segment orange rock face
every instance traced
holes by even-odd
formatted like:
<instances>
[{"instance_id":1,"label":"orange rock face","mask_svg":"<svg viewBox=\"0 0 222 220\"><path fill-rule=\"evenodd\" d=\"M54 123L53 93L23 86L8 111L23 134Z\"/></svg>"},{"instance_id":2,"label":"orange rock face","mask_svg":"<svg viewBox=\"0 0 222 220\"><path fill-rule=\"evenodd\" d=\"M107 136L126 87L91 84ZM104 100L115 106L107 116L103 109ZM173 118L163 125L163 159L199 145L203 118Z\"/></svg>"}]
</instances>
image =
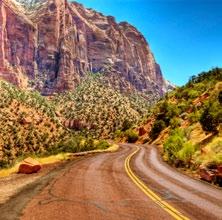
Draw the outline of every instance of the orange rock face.
<instances>
[{"instance_id":1,"label":"orange rock face","mask_svg":"<svg viewBox=\"0 0 222 220\"><path fill-rule=\"evenodd\" d=\"M107 83L122 91L127 91L133 89L144 92L155 92L161 95L165 89L165 82L162 76L160 68L156 62L145 39L142 35L136 28L125 22L117 23L113 17L109 16L107 17L93 10L84 8L83 6L75 2L70 4L65 0L42 0L26 2L23 7L23 0L1 0L0 5L0 77L5 79L17 85L24 87L30 86L47 95L74 89L88 72L101 72L107 75Z\"/></svg>"},{"instance_id":2,"label":"orange rock face","mask_svg":"<svg viewBox=\"0 0 222 220\"><path fill-rule=\"evenodd\" d=\"M17 172L25 174L30 174L38 172L41 168L41 166L39 162L29 157L22 161L19 167L19 171Z\"/></svg>"}]
</instances>

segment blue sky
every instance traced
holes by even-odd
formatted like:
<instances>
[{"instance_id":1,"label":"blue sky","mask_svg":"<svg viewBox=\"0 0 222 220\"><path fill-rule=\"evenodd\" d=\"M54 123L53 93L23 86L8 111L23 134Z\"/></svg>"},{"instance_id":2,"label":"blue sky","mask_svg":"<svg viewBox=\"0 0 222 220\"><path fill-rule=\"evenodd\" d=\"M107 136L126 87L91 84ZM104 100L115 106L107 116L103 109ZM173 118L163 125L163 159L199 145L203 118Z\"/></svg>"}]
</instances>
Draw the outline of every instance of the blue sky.
<instances>
[{"instance_id":1,"label":"blue sky","mask_svg":"<svg viewBox=\"0 0 222 220\"><path fill-rule=\"evenodd\" d=\"M117 21L127 21L137 27L144 35L149 43L157 61L160 65L165 78L178 85L186 83L190 76L217 66L222 68L222 0L78 0L76 1L83 4L87 7L95 9L107 15L111 15L115 16Z\"/></svg>"}]
</instances>

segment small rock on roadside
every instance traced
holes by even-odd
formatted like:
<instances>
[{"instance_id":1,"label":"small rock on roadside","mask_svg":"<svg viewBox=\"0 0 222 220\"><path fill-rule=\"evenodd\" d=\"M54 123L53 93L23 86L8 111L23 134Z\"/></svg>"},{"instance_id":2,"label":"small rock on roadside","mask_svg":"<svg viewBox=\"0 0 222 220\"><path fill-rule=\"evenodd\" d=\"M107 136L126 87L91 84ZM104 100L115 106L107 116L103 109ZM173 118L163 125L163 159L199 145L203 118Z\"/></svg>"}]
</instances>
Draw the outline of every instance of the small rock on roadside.
<instances>
[{"instance_id":1,"label":"small rock on roadside","mask_svg":"<svg viewBox=\"0 0 222 220\"><path fill-rule=\"evenodd\" d=\"M18 173L28 174L37 173L42 167L40 163L36 160L30 157L27 158L21 162L20 166L19 164L19 169Z\"/></svg>"}]
</instances>

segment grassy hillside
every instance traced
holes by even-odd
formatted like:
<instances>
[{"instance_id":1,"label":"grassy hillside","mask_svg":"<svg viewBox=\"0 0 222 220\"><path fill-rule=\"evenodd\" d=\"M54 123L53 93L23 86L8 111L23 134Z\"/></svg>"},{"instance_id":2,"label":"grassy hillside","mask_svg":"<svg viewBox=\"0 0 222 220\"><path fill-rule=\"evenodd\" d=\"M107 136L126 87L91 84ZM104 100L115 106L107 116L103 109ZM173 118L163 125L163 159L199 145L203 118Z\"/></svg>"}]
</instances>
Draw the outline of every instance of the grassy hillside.
<instances>
[{"instance_id":1,"label":"grassy hillside","mask_svg":"<svg viewBox=\"0 0 222 220\"><path fill-rule=\"evenodd\" d=\"M208 72L201 73L197 76L193 76L188 83L184 86L176 89L167 95L153 107L148 123L143 124L143 127L147 128L147 132L141 137L141 141L152 142L163 147L163 156L166 161L177 166L191 168L195 170L201 165L205 166L209 166L213 164L222 164L222 69L216 68Z\"/></svg>"}]
</instances>

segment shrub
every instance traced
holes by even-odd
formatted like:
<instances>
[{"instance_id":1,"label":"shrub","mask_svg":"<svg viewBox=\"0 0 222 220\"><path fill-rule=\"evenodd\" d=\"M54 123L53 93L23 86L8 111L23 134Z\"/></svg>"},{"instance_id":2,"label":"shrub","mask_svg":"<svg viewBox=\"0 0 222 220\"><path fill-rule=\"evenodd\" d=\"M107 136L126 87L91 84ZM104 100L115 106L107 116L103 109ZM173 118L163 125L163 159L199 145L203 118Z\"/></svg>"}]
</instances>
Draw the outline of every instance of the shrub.
<instances>
[{"instance_id":1,"label":"shrub","mask_svg":"<svg viewBox=\"0 0 222 220\"><path fill-rule=\"evenodd\" d=\"M0 160L0 168L7 168L8 166L8 161L6 160Z\"/></svg>"},{"instance_id":2,"label":"shrub","mask_svg":"<svg viewBox=\"0 0 222 220\"><path fill-rule=\"evenodd\" d=\"M160 103L159 110L159 114L157 116L157 120L161 120L164 121L165 125L169 127L170 121L173 117L175 117L179 116L180 112L180 110L177 105L170 103L169 102L165 100L164 102Z\"/></svg>"},{"instance_id":3,"label":"shrub","mask_svg":"<svg viewBox=\"0 0 222 220\"><path fill-rule=\"evenodd\" d=\"M110 145L106 140L102 140L100 141L99 142L96 146L97 149L102 149L100 150L107 149Z\"/></svg>"},{"instance_id":4,"label":"shrub","mask_svg":"<svg viewBox=\"0 0 222 220\"><path fill-rule=\"evenodd\" d=\"M200 122L204 131L215 131L217 126L217 124L214 119L212 115L210 114L209 109L210 108L206 108L202 114L200 118Z\"/></svg>"},{"instance_id":5,"label":"shrub","mask_svg":"<svg viewBox=\"0 0 222 220\"><path fill-rule=\"evenodd\" d=\"M85 139L83 137L79 136L74 136L76 137L71 137L65 140L60 141L59 143L49 148L48 150L50 154L55 154L63 152L66 153L73 153L78 152L82 150L83 147L84 149L85 144ZM83 142L84 144L82 144Z\"/></svg>"},{"instance_id":6,"label":"shrub","mask_svg":"<svg viewBox=\"0 0 222 220\"><path fill-rule=\"evenodd\" d=\"M167 161L176 165L186 165L189 167L194 154L196 151L196 146L194 145L190 142L188 142L187 134L187 131L182 129L177 129L173 131L164 144L164 156Z\"/></svg>"},{"instance_id":7,"label":"shrub","mask_svg":"<svg viewBox=\"0 0 222 220\"><path fill-rule=\"evenodd\" d=\"M84 143L81 149L79 150L82 151L87 151L96 149L96 146L93 139L91 138L87 138Z\"/></svg>"},{"instance_id":8,"label":"shrub","mask_svg":"<svg viewBox=\"0 0 222 220\"><path fill-rule=\"evenodd\" d=\"M184 143L182 148L177 154L178 159L182 161L188 165L189 167L191 162L192 157L195 152L196 148L195 147L192 143L188 142Z\"/></svg>"},{"instance_id":9,"label":"shrub","mask_svg":"<svg viewBox=\"0 0 222 220\"><path fill-rule=\"evenodd\" d=\"M192 89L188 91L188 97L192 99L193 99L199 96L199 92L195 90Z\"/></svg>"},{"instance_id":10,"label":"shrub","mask_svg":"<svg viewBox=\"0 0 222 220\"><path fill-rule=\"evenodd\" d=\"M217 139L214 141L213 142L211 148L213 151L213 152L218 153L222 153L222 141L220 140L217 141Z\"/></svg>"},{"instance_id":11,"label":"shrub","mask_svg":"<svg viewBox=\"0 0 222 220\"><path fill-rule=\"evenodd\" d=\"M116 130L114 134L115 137L120 138L124 136L124 132L123 132L120 130Z\"/></svg>"},{"instance_id":12,"label":"shrub","mask_svg":"<svg viewBox=\"0 0 222 220\"><path fill-rule=\"evenodd\" d=\"M216 164L217 165L221 165L222 163L222 153L217 153L219 154L215 154L212 158L212 162Z\"/></svg>"},{"instance_id":13,"label":"shrub","mask_svg":"<svg viewBox=\"0 0 222 220\"><path fill-rule=\"evenodd\" d=\"M219 102L217 101L213 101L207 105L200 118L200 122L202 126L203 130L208 131L215 131L217 130L217 126L221 123L222 123L222 108Z\"/></svg>"},{"instance_id":14,"label":"shrub","mask_svg":"<svg viewBox=\"0 0 222 220\"><path fill-rule=\"evenodd\" d=\"M139 138L138 134L134 131L130 129L131 130L127 130L125 133L127 137L127 141L130 143L135 143L138 139Z\"/></svg>"},{"instance_id":15,"label":"shrub","mask_svg":"<svg viewBox=\"0 0 222 220\"><path fill-rule=\"evenodd\" d=\"M188 110L189 106L188 102L186 101L184 101L178 104L178 108L179 108L181 113L183 113Z\"/></svg>"},{"instance_id":16,"label":"shrub","mask_svg":"<svg viewBox=\"0 0 222 220\"><path fill-rule=\"evenodd\" d=\"M199 121L200 119L200 112L199 111L195 111L191 113L190 112L188 119L189 117L189 121L192 123L195 123Z\"/></svg>"},{"instance_id":17,"label":"shrub","mask_svg":"<svg viewBox=\"0 0 222 220\"><path fill-rule=\"evenodd\" d=\"M175 129L176 128L180 126L181 124L181 123L180 119L179 119L175 117L170 120L170 124L171 128Z\"/></svg>"},{"instance_id":18,"label":"shrub","mask_svg":"<svg viewBox=\"0 0 222 220\"><path fill-rule=\"evenodd\" d=\"M166 159L170 162L174 163L177 158L177 154L183 147L183 146L186 141L185 135L183 130L181 129L177 129L172 132L172 133L168 138L164 144L164 152Z\"/></svg>"},{"instance_id":19,"label":"shrub","mask_svg":"<svg viewBox=\"0 0 222 220\"><path fill-rule=\"evenodd\" d=\"M218 97L218 99L221 105L222 105L222 91L220 91Z\"/></svg>"},{"instance_id":20,"label":"shrub","mask_svg":"<svg viewBox=\"0 0 222 220\"><path fill-rule=\"evenodd\" d=\"M126 130L130 129L131 125L132 127L132 122L131 122L127 119L125 120L124 121L122 127L122 131L126 131Z\"/></svg>"},{"instance_id":21,"label":"shrub","mask_svg":"<svg viewBox=\"0 0 222 220\"><path fill-rule=\"evenodd\" d=\"M107 141L103 140L99 141L96 141L92 138L87 138L80 136L76 136L78 135L71 137L70 137L66 140L64 140L59 143L48 149L48 152L51 154L65 153L72 153L84 151L88 151L96 149L107 149L110 145Z\"/></svg>"},{"instance_id":22,"label":"shrub","mask_svg":"<svg viewBox=\"0 0 222 220\"><path fill-rule=\"evenodd\" d=\"M152 128L150 134L151 139L154 140L158 137L160 133L166 126L165 122L162 120L156 120L155 123L154 123Z\"/></svg>"}]
</instances>

